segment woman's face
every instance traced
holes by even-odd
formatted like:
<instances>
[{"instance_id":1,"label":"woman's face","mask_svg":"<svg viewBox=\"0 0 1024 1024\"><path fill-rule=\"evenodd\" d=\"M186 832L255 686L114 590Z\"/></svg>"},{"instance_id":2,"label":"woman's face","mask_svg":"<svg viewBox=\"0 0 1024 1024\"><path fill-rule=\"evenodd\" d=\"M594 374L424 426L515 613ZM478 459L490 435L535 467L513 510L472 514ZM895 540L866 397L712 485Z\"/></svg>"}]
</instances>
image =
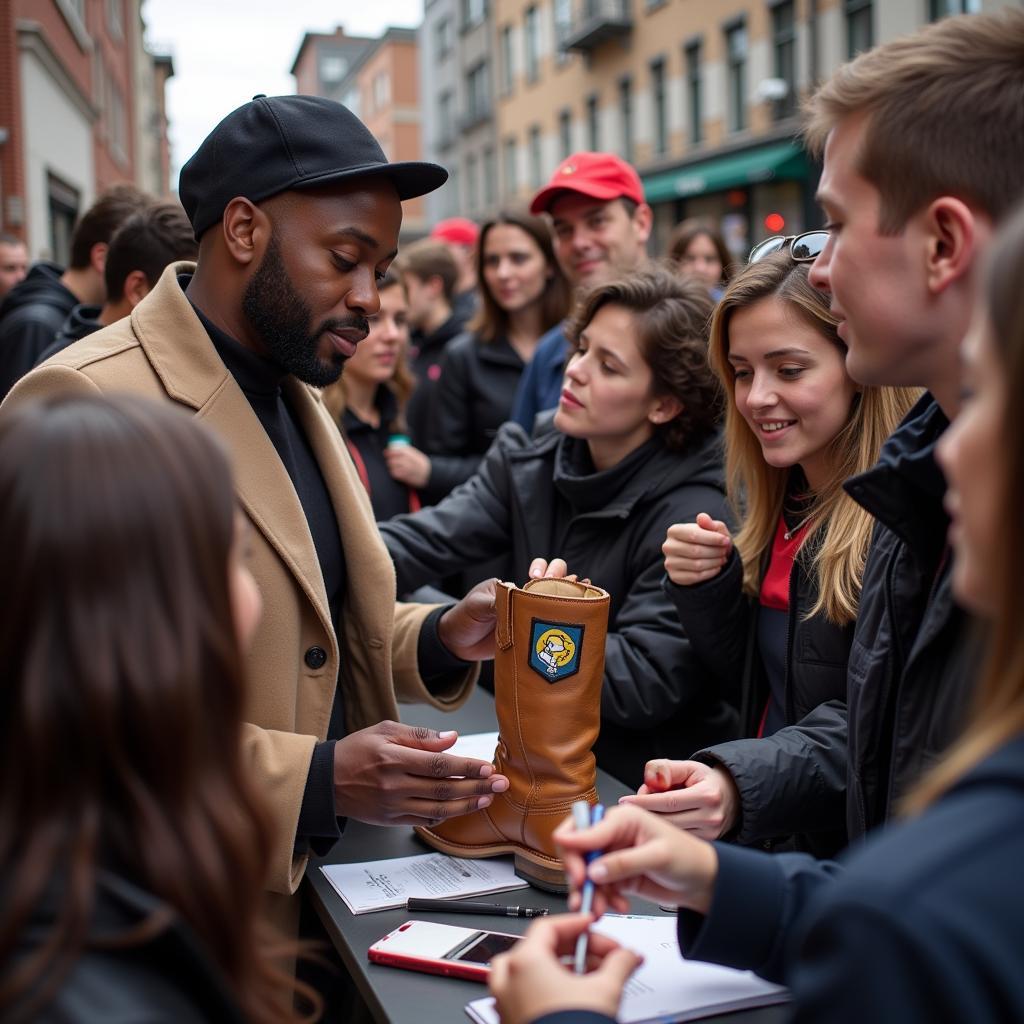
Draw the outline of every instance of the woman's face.
<instances>
[{"instance_id":1,"label":"woman's face","mask_svg":"<svg viewBox=\"0 0 1024 1024\"><path fill-rule=\"evenodd\" d=\"M249 553L251 526L243 514L236 511L234 536L229 559L229 590L236 633L240 650L244 653L248 652L262 613L262 599L260 590L247 564Z\"/></svg>"},{"instance_id":2,"label":"woman's face","mask_svg":"<svg viewBox=\"0 0 1024 1024\"><path fill-rule=\"evenodd\" d=\"M857 387L846 373L843 349L800 318L784 300L770 297L733 312L728 329L728 359L733 371L735 407L760 443L765 461L778 469L800 465L812 489L819 490L831 473L828 446L848 421Z\"/></svg>"},{"instance_id":3,"label":"woman's face","mask_svg":"<svg viewBox=\"0 0 1024 1024\"><path fill-rule=\"evenodd\" d=\"M547 265L541 248L527 232L515 225L497 224L488 231L484 240L482 261L484 282L498 306L508 314L516 313L539 301L553 272Z\"/></svg>"},{"instance_id":4,"label":"woman's face","mask_svg":"<svg viewBox=\"0 0 1024 1024\"><path fill-rule=\"evenodd\" d=\"M977 613L990 616L997 610L994 581L998 576L1002 560L1000 511L1004 503L1001 452L1004 448L1004 422L1007 397L1006 381L986 317L978 317L962 346L964 394L960 412L939 443L936 455L949 483L944 505L952 519L949 536L954 551L953 588L959 601Z\"/></svg>"},{"instance_id":5,"label":"woman's face","mask_svg":"<svg viewBox=\"0 0 1024 1024\"><path fill-rule=\"evenodd\" d=\"M358 344L354 355L349 358L345 364L344 375L347 380L353 378L367 383L378 384L390 380L394 374L400 355L409 342L409 329L407 319L407 304L403 287L396 283L379 291L380 311L369 319L370 329L367 337Z\"/></svg>"},{"instance_id":6,"label":"woman's face","mask_svg":"<svg viewBox=\"0 0 1024 1024\"><path fill-rule=\"evenodd\" d=\"M601 307L581 333L579 346L571 356L565 372L562 393L554 421L556 427L565 434L593 442L604 445L625 455L653 434L654 424L668 422L680 409L677 399L652 396L653 375L636 341L636 327L633 314L623 307L609 304Z\"/></svg>"},{"instance_id":7,"label":"woman's face","mask_svg":"<svg viewBox=\"0 0 1024 1024\"><path fill-rule=\"evenodd\" d=\"M724 269L716 247L708 235L701 233L692 239L679 261L681 270L698 278L711 287L721 284Z\"/></svg>"}]
</instances>

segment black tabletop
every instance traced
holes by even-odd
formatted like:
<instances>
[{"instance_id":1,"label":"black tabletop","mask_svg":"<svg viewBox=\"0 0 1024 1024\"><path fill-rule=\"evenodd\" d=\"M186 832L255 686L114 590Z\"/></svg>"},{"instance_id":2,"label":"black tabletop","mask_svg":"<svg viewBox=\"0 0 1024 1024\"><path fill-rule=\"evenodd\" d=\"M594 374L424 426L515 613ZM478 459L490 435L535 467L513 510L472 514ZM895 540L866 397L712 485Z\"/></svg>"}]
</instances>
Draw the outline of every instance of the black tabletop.
<instances>
[{"instance_id":1,"label":"black tabletop","mask_svg":"<svg viewBox=\"0 0 1024 1024\"><path fill-rule=\"evenodd\" d=\"M330 937L376 1019L383 1024L427 1024L465 1021L464 1008L469 1001L486 996L486 987L478 983L428 975L370 963L367 958L368 947L411 917L405 908L354 916L321 872L320 865L378 860L433 852L408 827L384 828L350 821L343 838L329 855L310 864L306 877L310 898ZM465 734L497 730L492 696L478 688L465 706L449 715L424 706L403 706L401 716L404 722L441 729L456 729ZM519 933L529 927L530 920L489 916L416 913L417 918L468 927ZM530 887L484 899L549 909L552 914L566 910L565 899ZM723 1024L778 1024L785 1019L785 1010L778 1006L706 1019ZM599 770L597 787L601 800L609 806L628 790L617 780ZM637 913L660 915L660 909L638 899L632 909Z\"/></svg>"}]
</instances>

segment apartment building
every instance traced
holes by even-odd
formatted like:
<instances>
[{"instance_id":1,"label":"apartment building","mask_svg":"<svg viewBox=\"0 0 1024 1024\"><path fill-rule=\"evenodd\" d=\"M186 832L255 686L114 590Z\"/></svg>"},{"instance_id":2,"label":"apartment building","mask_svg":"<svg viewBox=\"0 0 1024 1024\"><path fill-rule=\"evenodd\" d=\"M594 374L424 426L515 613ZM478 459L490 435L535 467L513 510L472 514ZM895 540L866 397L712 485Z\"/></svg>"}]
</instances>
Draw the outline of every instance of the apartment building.
<instances>
[{"instance_id":1,"label":"apartment building","mask_svg":"<svg viewBox=\"0 0 1024 1024\"><path fill-rule=\"evenodd\" d=\"M379 38L348 37L340 26L333 35L306 34L291 69L299 93L324 96L341 102L361 118L378 141L389 159L397 161L422 159L420 84L417 33L415 29L388 27ZM427 218L424 198L416 198L403 203L402 239L409 240L426 234Z\"/></svg>"},{"instance_id":2,"label":"apartment building","mask_svg":"<svg viewBox=\"0 0 1024 1024\"><path fill-rule=\"evenodd\" d=\"M145 46L140 0L3 0L0 4L0 228L25 239L33 257L46 256L61 261L67 259L70 234L77 216L90 205L96 194L114 183L128 181L152 191L166 192L169 166L163 89L174 66L168 57L151 55Z\"/></svg>"},{"instance_id":3,"label":"apartment building","mask_svg":"<svg viewBox=\"0 0 1024 1024\"><path fill-rule=\"evenodd\" d=\"M698 216L718 223L734 253L745 254L752 241L769 233L794 233L821 223L813 199L818 172L797 141L799 102L814 85L855 53L945 15L1006 6L992 0L617 0L495 0L492 15L495 88L495 127L500 151L497 200L482 207L523 203L566 154L579 149L613 150L637 166L656 217L652 251L661 252L671 228L681 219ZM474 186L466 181L462 194L471 195Z\"/></svg>"}]
</instances>

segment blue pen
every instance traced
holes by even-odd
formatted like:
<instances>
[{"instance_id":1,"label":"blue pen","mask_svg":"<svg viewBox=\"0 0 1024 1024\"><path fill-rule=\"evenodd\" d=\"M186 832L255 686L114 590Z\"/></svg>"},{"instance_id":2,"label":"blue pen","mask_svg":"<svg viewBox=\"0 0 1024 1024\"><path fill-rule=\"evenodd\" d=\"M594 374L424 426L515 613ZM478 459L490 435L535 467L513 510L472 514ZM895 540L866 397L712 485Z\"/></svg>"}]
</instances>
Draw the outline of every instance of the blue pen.
<instances>
[{"instance_id":1,"label":"blue pen","mask_svg":"<svg viewBox=\"0 0 1024 1024\"><path fill-rule=\"evenodd\" d=\"M576 801L572 807L574 822L577 829L583 829L597 824L603 819L604 807L600 804L595 804L592 809L585 801ZM583 974L585 970L589 933L589 928L578 937L576 946L574 967L577 974ZM583 885L580 912L589 913L592 908L594 893L594 884L588 876ZM602 850L588 852L585 856L585 864L588 865L601 855Z\"/></svg>"}]
</instances>

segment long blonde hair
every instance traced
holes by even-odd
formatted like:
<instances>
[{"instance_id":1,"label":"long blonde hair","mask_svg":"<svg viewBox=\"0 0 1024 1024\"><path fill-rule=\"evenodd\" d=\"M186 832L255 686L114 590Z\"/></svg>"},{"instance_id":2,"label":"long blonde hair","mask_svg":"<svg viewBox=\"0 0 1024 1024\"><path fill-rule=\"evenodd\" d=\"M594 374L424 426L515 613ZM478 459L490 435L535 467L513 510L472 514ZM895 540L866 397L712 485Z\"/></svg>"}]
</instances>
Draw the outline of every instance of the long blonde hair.
<instances>
[{"instance_id":1,"label":"long blonde hair","mask_svg":"<svg viewBox=\"0 0 1024 1024\"><path fill-rule=\"evenodd\" d=\"M808 282L808 264L795 263L787 253L779 253L744 268L729 284L712 318L709 348L710 364L729 395L725 418L726 475L729 498L742 524L734 542L743 563L745 593L758 594L764 557L771 547L781 514L792 469L772 467L764 459L760 443L736 408L734 372L728 360L728 331L733 312L773 297L789 305L795 314L840 350L846 350L836 331L837 321L830 313L828 299ZM818 598L808 617L824 612L829 621L842 626L856 619L864 566L874 519L842 490L843 481L876 463L882 444L921 394L913 388L864 387L854 398L847 423L830 444L829 478L811 500L801 549L813 550L812 569L818 580Z\"/></svg>"},{"instance_id":2,"label":"long blonde hair","mask_svg":"<svg viewBox=\"0 0 1024 1024\"><path fill-rule=\"evenodd\" d=\"M1024 506L1024 404L1010 396L1004 406L1001 450L992 454L1002 462L1001 492L995 500L1000 511L1002 553L993 581L995 614L983 673L975 691L970 724L963 736L905 803L908 811L919 811L946 792L961 777L1015 735L1024 732L1024 632L1021 628L1022 615L1021 579L1024 574L1024 537L1019 528L1020 509ZM1002 363L1007 389L1017 388L1024 379L1024 295L1020 284L1024 270L1024 205L1019 208L997 239L989 259L986 289L989 335Z\"/></svg>"}]
</instances>

